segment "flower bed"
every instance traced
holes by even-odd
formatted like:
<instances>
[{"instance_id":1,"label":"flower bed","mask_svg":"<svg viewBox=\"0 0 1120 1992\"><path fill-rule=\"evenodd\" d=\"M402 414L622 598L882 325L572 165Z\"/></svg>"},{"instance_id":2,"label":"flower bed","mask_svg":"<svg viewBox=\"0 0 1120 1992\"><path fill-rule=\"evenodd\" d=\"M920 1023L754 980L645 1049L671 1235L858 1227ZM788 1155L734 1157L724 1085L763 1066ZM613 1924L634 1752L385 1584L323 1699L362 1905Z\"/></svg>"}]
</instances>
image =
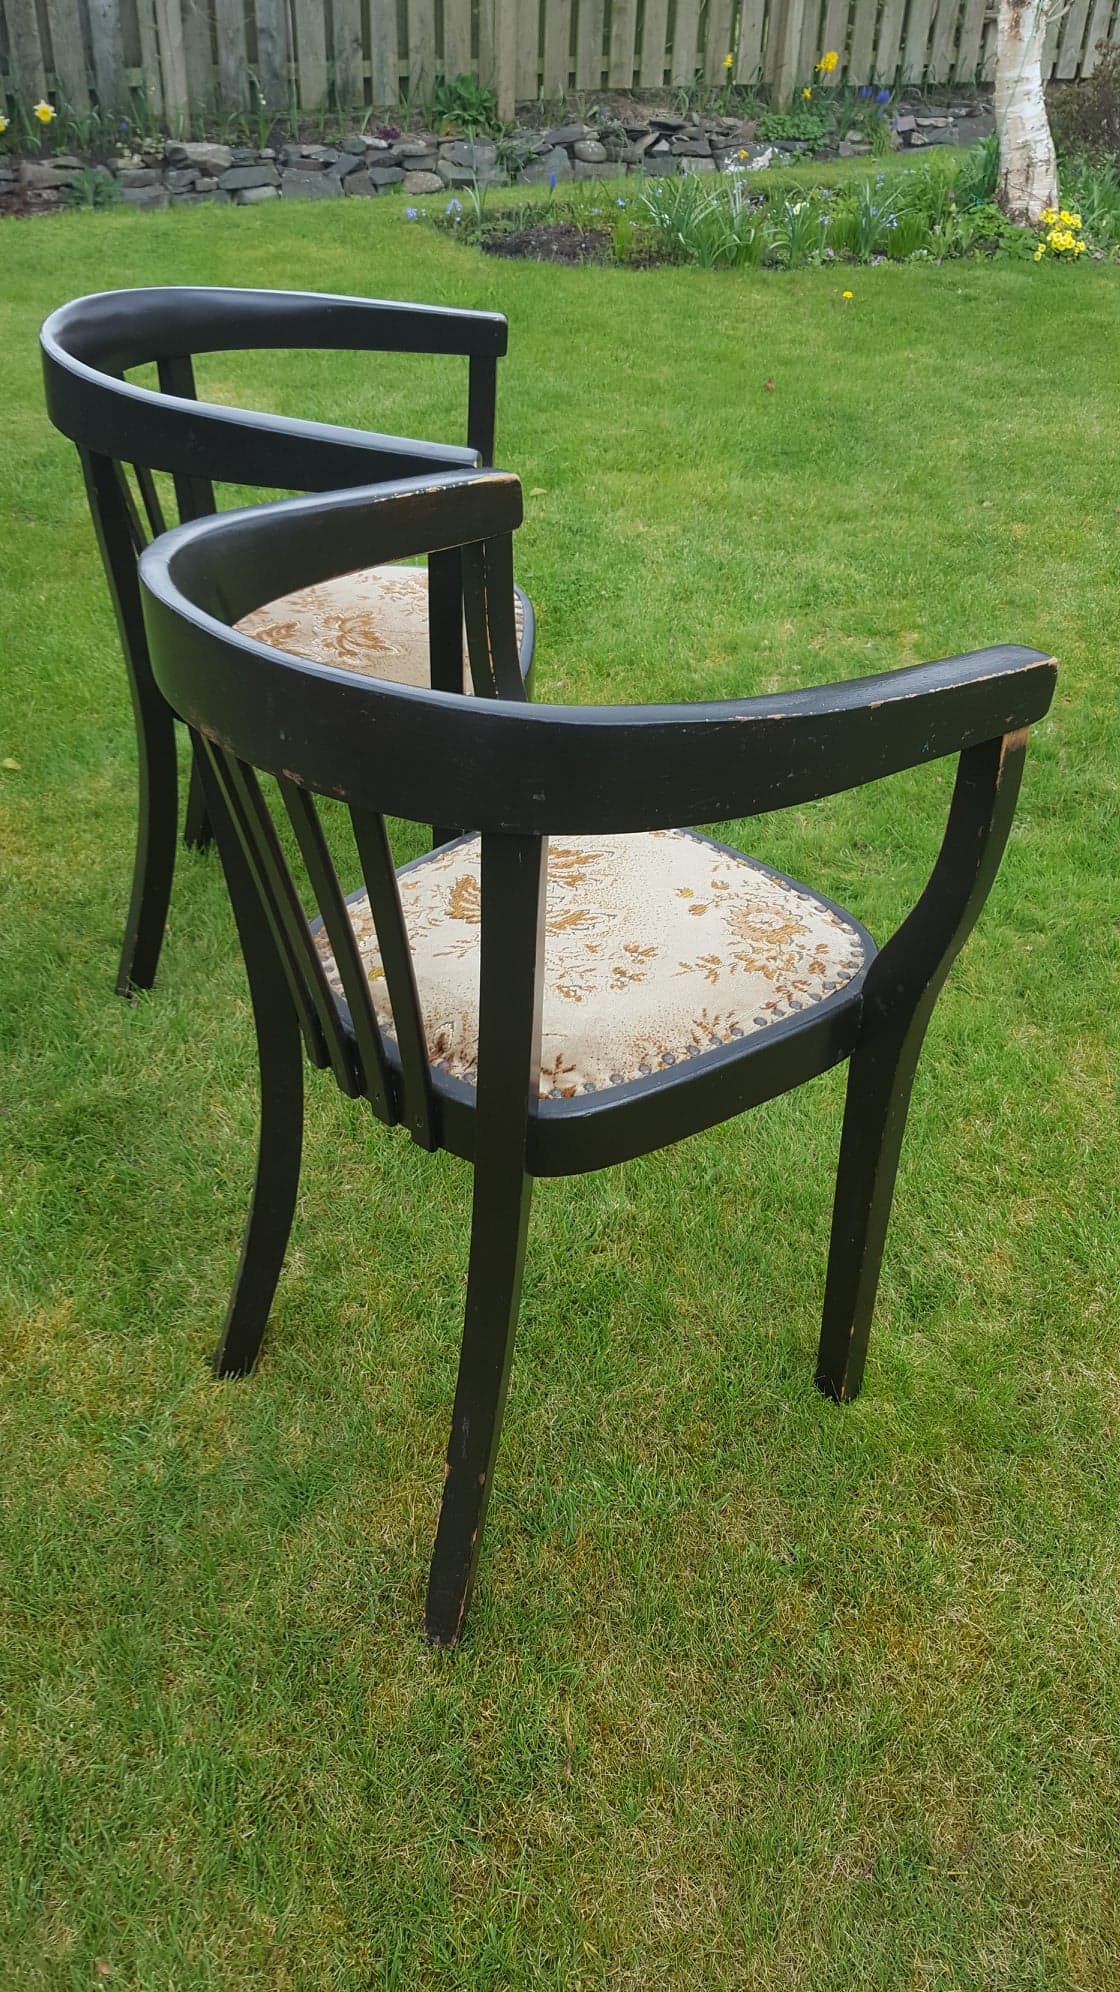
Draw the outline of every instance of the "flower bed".
<instances>
[{"instance_id":1,"label":"flower bed","mask_svg":"<svg viewBox=\"0 0 1120 1992\"><path fill-rule=\"evenodd\" d=\"M1120 185L1107 174L1080 167L1067 174L1069 207L1046 211L1036 229L1011 225L992 201L998 161L993 139L964 156L935 155L918 165L884 170L841 184L806 187L776 172L759 175L733 171L717 182L685 178L651 182L632 194L596 188L550 188L548 201L491 209L484 189L474 188L466 198L406 209L409 220L425 220L494 254L534 256L562 262L612 261L623 265L690 264L711 269L775 268L1004 257L1033 261L1114 260L1120 252Z\"/></svg>"}]
</instances>

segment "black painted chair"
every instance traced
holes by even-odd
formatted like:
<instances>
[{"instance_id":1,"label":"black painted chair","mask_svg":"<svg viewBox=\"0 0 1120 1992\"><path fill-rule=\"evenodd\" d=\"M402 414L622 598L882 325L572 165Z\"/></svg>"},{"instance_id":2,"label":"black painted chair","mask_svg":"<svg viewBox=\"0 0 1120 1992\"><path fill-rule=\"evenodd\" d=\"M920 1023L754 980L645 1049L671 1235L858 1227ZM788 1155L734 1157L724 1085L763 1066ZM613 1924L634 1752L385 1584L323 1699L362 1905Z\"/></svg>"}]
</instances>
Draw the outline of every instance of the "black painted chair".
<instances>
[{"instance_id":1,"label":"black painted chair","mask_svg":"<svg viewBox=\"0 0 1120 1992\"><path fill-rule=\"evenodd\" d=\"M77 445L128 670L138 740L140 807L132 892L117 982L119 994L153 986L170 899L178 831L177 757L173 718L152 682L136 588L135 562L148 536L167 530L154 472L170 473L180 522L214 513L216 482L281 491L319 491L493 462L497 362L507 349L507 323L499 314L304 293L171 287L103 293L74 300L51 315L40 333L48 410L53 423ZM433 444L198 402L192 358L207 353L282 348L458 355L468 358L467 447ZM257 605L253 632L317 660L413 683L436 683L464 689L461 641L429 609L424 573L414 568L374 569L293 596L286 587L270 605ZM210 837L195 765L185 819L184 842L197 848ZM529 678L534 634L531 607L518 590L514 597L523 676ZM155 363L159 391L126 378L131 370Z\"/></svg>"},{"instance_id":2,"label":"black painted chair","mask_svg":"<svg viewBox=\"0 0 1120 1992\"><path fill-rule=\"evenodd\" d=\"M473 1222L462 1355L425 1622L434 1642L453 1644L464 1621L492 1479L514 1335L532 1177L583 1172L644 1153L726 1119L849 1059L850 1065L816 1381L833 1399L853 1398L860 1383L906 1111L920 1045L939 989L991 886L1012 822L1029 727L1049 709L1056 666L1040 652L1008 647L807 692L707 705L572 709L521 703L509 579L522 493L514 478L492 471L295 501L186 526L154 544L139 563L152 666L163 696L201 735L205 780L248 969L261 1058L262 1118L256 1187L236 1285L215 1365L220 1375L249 1372L256 1358L289 1233L301 1159L302 1031L312 1059L427 1149L443 1147L474 1162ZM793 807L951 753L960 760L943 848L919 903L879 953L859 922L815 893L680 825ZM494 673L495 702L365 680L284 655L246 635L243 621L276 585L315 586L349 568L421 553L459 560L473 599L468 625L475 671ZM467 824L472 833L394 873L384 816ZM344 900L314 798L345 803L363 889ZM257 773L274 778L318 908L309 924Z\"/></svg>"}]
</instances>

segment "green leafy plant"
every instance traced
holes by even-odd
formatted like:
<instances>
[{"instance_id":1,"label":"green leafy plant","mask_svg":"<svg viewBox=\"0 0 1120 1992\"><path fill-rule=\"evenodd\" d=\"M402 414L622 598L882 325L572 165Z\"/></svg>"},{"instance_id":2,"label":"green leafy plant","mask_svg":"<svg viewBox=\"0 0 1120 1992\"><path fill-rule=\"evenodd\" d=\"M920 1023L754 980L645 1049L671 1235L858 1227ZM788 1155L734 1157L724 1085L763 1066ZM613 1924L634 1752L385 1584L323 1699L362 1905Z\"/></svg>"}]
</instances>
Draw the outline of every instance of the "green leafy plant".
<instances>
[{"instance_id":1,"label":"green leafy plant","mask_svg":"<svg viewBox=\"0 0 1120 1992\"><path fill-rule=\"evenodd\" d=\"M1120 161L1120 44L1102 42L1099 46L1094 71L1075 85L1052 92L1048 104L1052 132L1060 158L1080 157L1093 162Z\"/></svg>"},{"instance_id":2,"label":"green leafy plant","mask_svg":"<svg viewBox=\"0 0 1120 1992\"><path fill-rule=\"evenodd\" d=\"M117 181L102 167L90 166L76 173L65 194L67 205L76 208L90 210L100 210L119 205L121 200L121 190Z\"/></svg>"},{"instance_id":3,"label":"green leafy plant","mask_svg":"<svg viewBox=\"0 0 1120 1992\"><path fill-rule=\"evenodd\" d=\"M477 76L464 74L451 79L444 77L437 78L433 91L432 104L433 117L443 127L459 129L471 135L500 136L502 123L498 116L496 96L493 90L482 84Z\"/></svg>"},{"instance_id":4,"label":"green leafy plant","mask_svg":"<svg viewBox=\"0 0 1120 1992\"><path fill-rule=\"evenodd\" d=\"M797 142L819 147L827 141L832 127L832 120L822 112L807 107L799 110L783 111L769 110L758 120L758 136L764 142Z\"/></svg>"}]
</instances>

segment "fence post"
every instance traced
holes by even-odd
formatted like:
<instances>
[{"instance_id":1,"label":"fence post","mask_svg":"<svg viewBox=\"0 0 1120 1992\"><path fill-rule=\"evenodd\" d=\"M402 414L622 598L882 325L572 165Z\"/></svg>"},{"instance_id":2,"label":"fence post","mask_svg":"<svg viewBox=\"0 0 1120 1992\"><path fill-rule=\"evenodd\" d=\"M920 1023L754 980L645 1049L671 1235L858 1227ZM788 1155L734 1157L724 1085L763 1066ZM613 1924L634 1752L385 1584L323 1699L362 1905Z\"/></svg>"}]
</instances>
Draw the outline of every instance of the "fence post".
<instances>
[{"instance_id":1,"label":"fence post","mask_svg":"<svg viewBox=\"0 0 1120 1992\"><path fill-rule=\"evenodd\" d=\"M768 51L768 66L774 104L780 108L787 108L792 102L794 91L798 84L805 5L805 0L775 0Z\"/></svg>"}]
</instances>

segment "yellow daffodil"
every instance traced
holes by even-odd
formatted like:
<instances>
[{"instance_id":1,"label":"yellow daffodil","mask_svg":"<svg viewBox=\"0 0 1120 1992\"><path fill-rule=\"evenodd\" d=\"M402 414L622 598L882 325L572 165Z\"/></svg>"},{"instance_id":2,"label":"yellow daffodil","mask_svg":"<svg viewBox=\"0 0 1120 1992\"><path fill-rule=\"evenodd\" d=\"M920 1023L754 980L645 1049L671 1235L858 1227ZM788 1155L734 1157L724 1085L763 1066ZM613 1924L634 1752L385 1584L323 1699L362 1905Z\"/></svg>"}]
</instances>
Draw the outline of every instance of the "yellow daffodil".
<instances>
[{"instance_id":1,"label":"yellow daffodil","mask_svg":"<svg viewBox=\"0 0 1120 1992\"><path fill-rule=\"evenodd\" d=\"M834 49L823 54L816 66L818 72L825 75L830 75L838 68L839 56Z\"/></svg>"},{"instance_id":2,"label":"yellow daffodil","mask_svg":"<svg viewBox=\"0 0 1120 1992\"><path fill-rule=\"evenodd\" d=\"M40 123L45 126L51 123L56 117L55 108L47 100L41 100L33 106L33 114Z\"/></svg>"},{"instance_id":3,"label":"yellow daffodil","mask_svg":"<svg viewBox=\"0 0 1120 1992\"><path fill-rule=\"evenodd\" d=\"M739 160L746 160L749 158L749 154L746 149L740 149L738 154Z\"/></svg>"},{"instance_id":4,"label":"yellow daffodil","mask_svg":"<svg viewBox=\"0 0 1120 1992\"><path fill-rule=\"evenodd\" d=\"M802 96L805 101L811 100L812 96L812 89L809 87L805 87L802 92Z\"/></svg>"},{"instance_id":5,"label":"yellow daffodil","mask_svg":"<svg viewBox=\"0 0 1120 1992\"><path fill-rule=\"evenodd\" d=\"M724 56L723 66L726 71L732 70L734 58L730 52Z\"/></svg>"},{"instance_id":6,"label":"yellow daffodil","mask_svg":"<svg viewBox=\"0 0 1120 1992\"><path fill-rule=\"evenodd\" d=\"M846 290L841 293L843 301L853 301L853 292L850 290Z\"/></svg>"},{"instance_id":7,"label":"yellow daffodil","mask_svg":"<svg viewBox=\"0 0 1120 1992\"><path fill-rule=\"evenodd\" d=\"M7 117L0 113L0 137L8 129L9 121Z\"/></svg>"}]
</instances>

